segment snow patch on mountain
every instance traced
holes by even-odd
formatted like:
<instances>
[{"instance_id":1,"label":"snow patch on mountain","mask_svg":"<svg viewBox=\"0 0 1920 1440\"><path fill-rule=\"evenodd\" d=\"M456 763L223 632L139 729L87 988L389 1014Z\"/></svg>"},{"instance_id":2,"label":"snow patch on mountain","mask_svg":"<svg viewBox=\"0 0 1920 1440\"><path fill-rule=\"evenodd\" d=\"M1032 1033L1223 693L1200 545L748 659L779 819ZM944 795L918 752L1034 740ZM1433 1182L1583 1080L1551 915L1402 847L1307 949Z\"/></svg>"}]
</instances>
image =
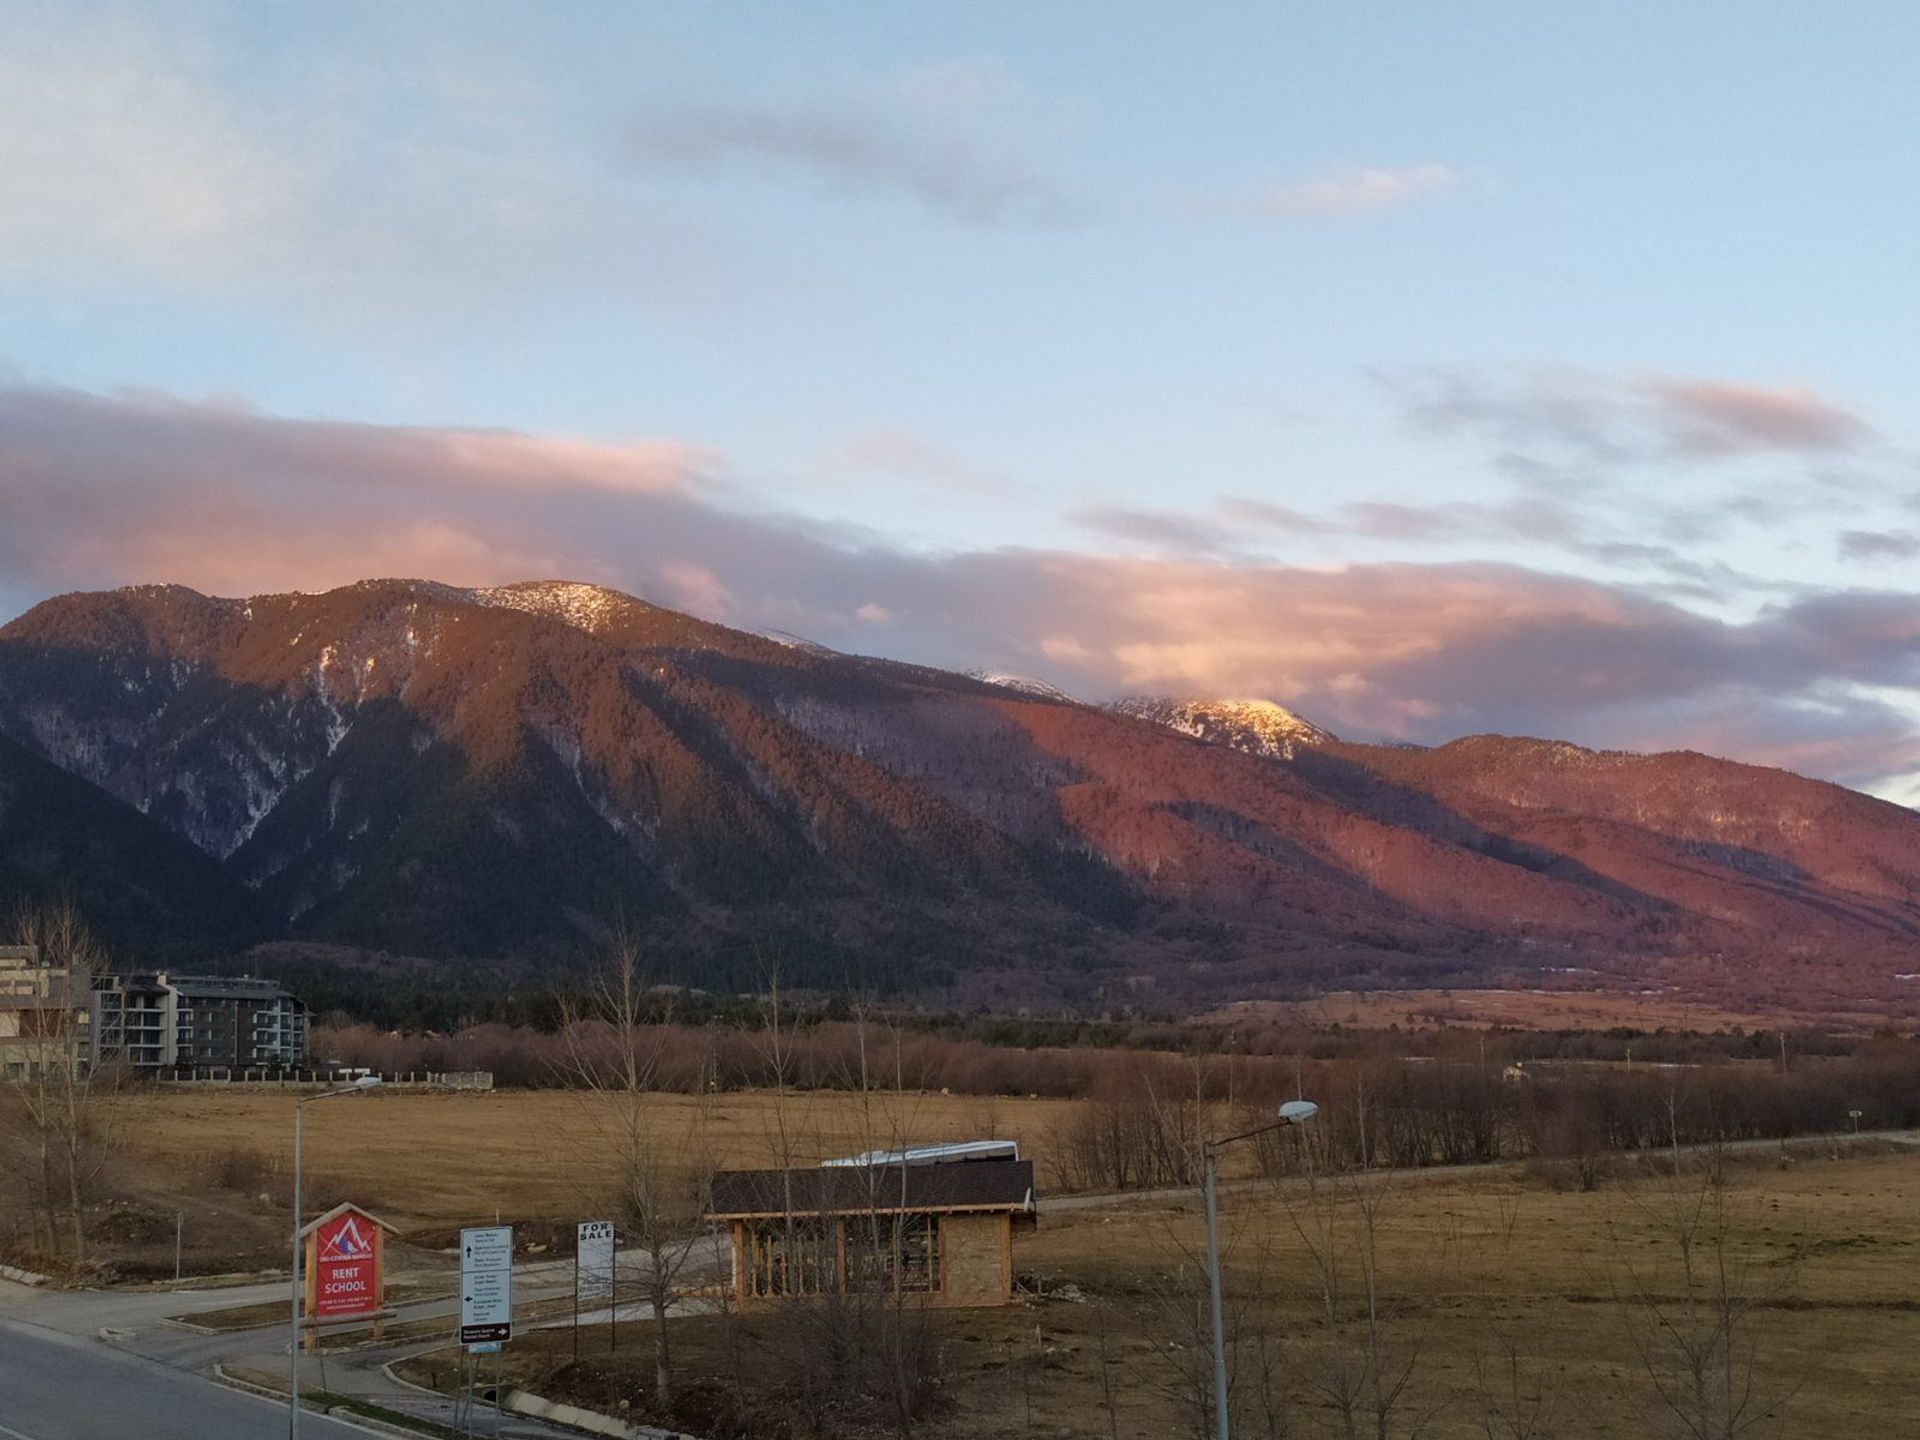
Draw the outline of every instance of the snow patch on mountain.
<instances>
[{"instance_id":1,"label":"snow patch on mountain","mask_svg":"<svg viewBox=\"0 0 1920 1440\"><path fill-rule=\"evenodd\" d=\"M967 677L986 684L1040 698L1070 702L1075 698L1048 682L1015 673L977 669L965 671Z\"/></svg>"},{"instance_id":2,"label":"snow patch on mountain","mask_svg":"<svg viewBox=\"0 0 1920 1440\"><path fill-rule=\"evenodd\" d=\"M1299 747L1310 747L1334 741L1337 737L1270 700L1259 699L1219 700L1173 698L1157 696L1133 696L1117 700L1104 707L1110 711L1170 728L1205 742L1219 744L1263 757L1291 760Z\"/></svg>"},{"instance_id":3,"label":"snow patch on mountain","mask_svg":"<svg viewBox=\"0 0 1920 1440\"><path fill-rule=\"evenodd\" d=\"M749 632L783 647L821 658L836 658L839 653L822 644L782 630L758 630Z\"/></svg>"},{"instance_id":4,"label":"snow patch on mountain","mask_svg":"<svg viewBox=\"0 0 1920 1440\"><path fill-rule=\"evenodd\" d=\"M469 593L478 604L514 609L557 620L590 633L597 633L609 627L641 603L617 591L581 582L547 581L520 583L506 586L476 589Z\"/></svg>"}]
</instances>

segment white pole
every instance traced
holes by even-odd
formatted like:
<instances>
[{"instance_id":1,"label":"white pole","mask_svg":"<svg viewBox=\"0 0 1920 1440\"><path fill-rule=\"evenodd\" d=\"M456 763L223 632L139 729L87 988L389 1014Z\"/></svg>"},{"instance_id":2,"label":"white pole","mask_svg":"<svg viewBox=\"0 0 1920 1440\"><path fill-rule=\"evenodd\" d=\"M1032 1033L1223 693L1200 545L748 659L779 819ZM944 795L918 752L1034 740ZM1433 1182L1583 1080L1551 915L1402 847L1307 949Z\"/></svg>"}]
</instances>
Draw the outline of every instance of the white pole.
<instances>
[{"instance_id":1,"label":"white pole","mask_svg":"<svg viewBox=\"0 0 1920 1440\"><path fill-rule=\"evenodd\" d=\"M1228 1381L1225 1348L1217 1210L1217 1150L1212 1143L1203 1144L1203 1175L1208 1263L1210 1292L1216 1431L1219 1440L1230 1440L1228 1408Z\"/></svg>"},{"instance_id":2,"label":"white pole","mask_svg":"<svg viewBox=\"0 0 1920 1440\"><path fill-rule=\"evenodd\" d=\"M295 1105L292 1240L292 1259L290 1277L290 1393L289 1440L298 1440L300 1409L300 1339L299 1326L301 1247L301 1150L303 1101Z\"/></svg>"}]
</instances>

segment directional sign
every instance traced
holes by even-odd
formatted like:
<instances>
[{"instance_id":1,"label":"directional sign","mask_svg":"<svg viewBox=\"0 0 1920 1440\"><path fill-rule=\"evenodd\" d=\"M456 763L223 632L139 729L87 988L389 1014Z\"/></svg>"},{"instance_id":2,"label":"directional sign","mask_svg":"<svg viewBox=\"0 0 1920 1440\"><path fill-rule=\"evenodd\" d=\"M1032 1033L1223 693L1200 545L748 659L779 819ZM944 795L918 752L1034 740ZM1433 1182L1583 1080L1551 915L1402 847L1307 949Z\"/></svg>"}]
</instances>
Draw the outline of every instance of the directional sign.
<instances>
[{"instance_id":1,"label":"directional sign","mask_svg":"<svg viewBox=\"0 0 1920 1440\"><path fill-rule=\"evenodd\" d=\"M510 1226L470 1227L461 1231L461 1272L460 1343L468 1345L511 1339L512 1230Z\"/></svg>"},{"instance_id":2,"label":"directional sign","mask_svg":"<svg viewBox=\"0 0 1920 1440\"><path fill-rule=\"evenodd\" d=\"M578 1299L609 1299L613 1295L615 1243L613 1223L606 1221L579 1222L577 1233Z\"/></svg>"}]
</instances>

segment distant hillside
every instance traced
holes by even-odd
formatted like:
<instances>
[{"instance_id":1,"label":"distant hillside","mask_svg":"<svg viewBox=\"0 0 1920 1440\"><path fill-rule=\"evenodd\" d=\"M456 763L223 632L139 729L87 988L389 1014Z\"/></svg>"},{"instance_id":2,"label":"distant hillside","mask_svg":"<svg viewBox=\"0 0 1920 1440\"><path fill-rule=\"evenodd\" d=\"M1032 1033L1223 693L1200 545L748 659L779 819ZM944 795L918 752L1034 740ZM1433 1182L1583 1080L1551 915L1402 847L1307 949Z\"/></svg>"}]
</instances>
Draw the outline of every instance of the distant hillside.
<instances>
[{"instance_id":1,"label":"distant hillside","mask_svg":"<svg viewBox=\"0 0 1920 1440\"><path fill-rule=\"evenodd\" d=\"M619 917L641 930L660 961L712 989L753 985L776 963L792 983L939 990L961 1000L1173 1003L1354 985L1510 983L1672 988L1724 998L1871 996L1904 1004L1920 960L1920 819L1902 808L1790 774L1691 755L1624 756L1533 740L1478 736L1429 751L1348 744L1269 702L1135 701L1103 710L1006 674L974 677L847 655L709 624L611 591L562 581L473 591L418 581L379 581L325 593L221 601L175 586L60 597L0 630L0 733L122 803L74 810L77 835L166 832L202 852L206 901L247 931L256 903L279 936L426 956L550 963L596 945ZM91 860L39 861L111 891L133 880L105 838Z\"/></svg>"},{"instance_id":2,"label":"distant hillside","mask_svg":"<svg viewBox=\"0 0 1920 1440\"><path fill-rule=\"evenodd\" d=\"M210 857L100 789L35 756L13 740L0 735L0 935L21 906L72 898L121 957L165 960L243 946L273 932L275 925L253 894Z\"/></svg>"}]
</instances>

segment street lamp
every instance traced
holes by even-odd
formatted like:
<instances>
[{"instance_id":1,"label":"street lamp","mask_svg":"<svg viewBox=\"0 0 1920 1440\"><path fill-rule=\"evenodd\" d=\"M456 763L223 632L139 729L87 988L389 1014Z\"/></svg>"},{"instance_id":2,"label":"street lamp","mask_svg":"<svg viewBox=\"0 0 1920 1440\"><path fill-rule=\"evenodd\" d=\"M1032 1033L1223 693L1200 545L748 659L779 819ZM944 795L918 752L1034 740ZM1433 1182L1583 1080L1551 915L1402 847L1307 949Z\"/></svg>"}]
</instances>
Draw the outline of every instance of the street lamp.
<instances>
[{"instance_id":1,"label":"street lamp","mask_svg":"<svg viewBox=\"0 0 1920 1440\"><path fill-rule=\"evenodd\" d=\"M1218 1440L1230 1440L1230 1422L1228 1410L1228 1385L1223 1316L1221 1269L1218 1238L1217 1187L1218 1154L1225 1146L1279 1129L1304 1125L1317 1113L1317 1105L1301 1098L1281 1104L1275 1122L1203 1145L1203 1178L1210 1293L1216 1424Z\"/></svg>"},{"instance_id":2,"label":"street lamp","mask_svg":"<svg viewBox=\"0 0 1920 1440\"><path fill-rule=\"evenodd\" d=\"M319 1093L296 1102L294 1109L294 1147L292 1237L292 1260L290 1286L290 1395L289 1440L298 1440L300 1413L300 1316L302 1237L302 1189L301 1185L302 1113L305 1106L323 1100L362 1093L381 1084L379 1075L362 1075L345 1087Z\"/></svg>"}]
</instances>

